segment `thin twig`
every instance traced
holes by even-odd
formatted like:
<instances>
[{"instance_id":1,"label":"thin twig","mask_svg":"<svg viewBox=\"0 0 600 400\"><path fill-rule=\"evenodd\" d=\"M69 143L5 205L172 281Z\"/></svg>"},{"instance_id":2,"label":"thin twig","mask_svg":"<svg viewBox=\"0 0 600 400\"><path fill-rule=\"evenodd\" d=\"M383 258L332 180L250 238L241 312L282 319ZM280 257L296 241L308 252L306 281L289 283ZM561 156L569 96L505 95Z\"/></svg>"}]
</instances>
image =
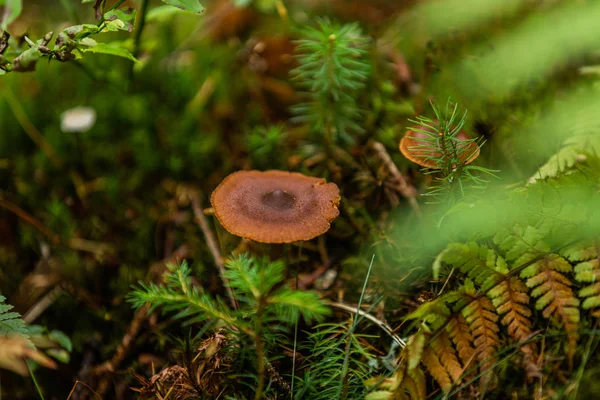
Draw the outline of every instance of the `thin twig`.
<instances>
[{"instance_id":1,"label":"thin twig","mask_svg":"<svg viewBox=\"0 0 600 400\"><path fill-rule=\"evenodd\" d=\"M98 400L102 400L100 396L95 392L93 390L90 386L85 383L81 381L77 380L71 390L67 398L67 400L70 400L74 392L78 385L81 385L87 388Z\"/></svg>"},{"instance_id":2,"label":"thin twig","mask_svg":"<svg viewBox=\"0 0 600 400\"><path fill-rule=\"evenodd\" d=\"M375 141L370 142L370 146L376 153L388 170L394 179L397 181L398 185L397 189L400 194L409 201L409 203L417 215L421 216L420 206L416 200L418 193L414 186L410 185L403 175L402 175L393 161L382 143Z\"/></svg>"},{"instance_id":3,"label":"thin twig","mask_svg":"<svg viewBox=\"0 0 600 400\"><path fill-rule=\"evenodd\" d=\"M378 319L374 316L367 312L343 303L339 302L329 302L328 305L346 311L350 313L356 313L362 317L366 318L378 326L392 338L399 346L403 348L406 344L404 340L394 333L392 328L386 323Z\"/></svg>"},{"instance_id":4,"label":"thin twig","mask_svg":"<svg viewBox=\"0 0 600 400\"><path fill-rule=\"evenodd\" d=\"M0 207L8 210L16 215L25 222L29 224L35 228L44 235L50 239L52 243L56 244L60 243L60 238L48 228L40 221L28 213L18 206L0 197Z\"/></svg>"},{"instance_id":5,"label":"thin twig","mask_svg":"<svg viewBox=\"0 0 600 400\"><path fill-rule=\"evenodd\" d=\"M221 280L233 307L236 311L238 309L238 305L232 290L225 275L225 269L223 259L219 247L202 209L198 194L190 189L187 194L190 199L195 218L195 220L200 227L204 235L207 244L213 257L215 264L218 268Z\"/></svg>"},{"instance_id":6,"label":"thin twig","mask_svg":"<svg viewBox=\"0 0 600 400\"><path fill-rule=\"evenodd\" d=\"M27 324L31 324L38 317L65 291L61 286L56 286L46 294L38 301L34 305L29 308L22 318Z\"/></svg>"}]
</instances>

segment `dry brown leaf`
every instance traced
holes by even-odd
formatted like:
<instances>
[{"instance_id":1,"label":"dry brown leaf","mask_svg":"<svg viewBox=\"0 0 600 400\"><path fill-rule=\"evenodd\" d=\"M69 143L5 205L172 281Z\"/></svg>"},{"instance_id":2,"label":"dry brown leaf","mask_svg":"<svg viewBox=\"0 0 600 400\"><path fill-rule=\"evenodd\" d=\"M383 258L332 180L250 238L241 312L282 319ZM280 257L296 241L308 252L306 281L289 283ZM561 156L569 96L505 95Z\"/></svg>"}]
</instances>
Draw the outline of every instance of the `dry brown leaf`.
<instances>
[{"instance_id":1,"label":"dry brown leaf","mask_svg":"<svg viewBox=\"0 0 600 400\"><path fill-rule=\"evenodd\" d=\"M26 363L27 360L32 360L36 362L40 365L47 368L56 369L57 367L56 363L45 355L39 352L29 344L25 338L18 336L14 336L10 337L0 337L0 368L11 370L23 376L29 376L29 370Z\"/></svg>"}]
</instances>

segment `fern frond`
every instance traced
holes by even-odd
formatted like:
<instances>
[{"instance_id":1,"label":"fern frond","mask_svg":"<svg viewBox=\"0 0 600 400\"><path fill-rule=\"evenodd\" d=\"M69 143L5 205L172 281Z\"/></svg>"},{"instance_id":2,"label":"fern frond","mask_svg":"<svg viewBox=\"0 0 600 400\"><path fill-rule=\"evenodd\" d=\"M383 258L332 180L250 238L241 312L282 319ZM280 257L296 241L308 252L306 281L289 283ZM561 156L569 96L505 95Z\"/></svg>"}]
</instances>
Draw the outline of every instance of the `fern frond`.
<instances>
[{"instance_id":1,"label":"fern frond","mask_svg":"<svg viewBox=\"0 0 600 400\"><path fill-rule=\"evenodd\" d=\"M419 368L415 368L413 369L409 369L403 383L403 386L408 394L410 399L415 400L425 399L427 397L426 386L426 381L424 372Z\"/></svg>"},{"instance_id":2,"label":"fern frond","mask_svg":"<svg viewBox=\"0 0 600 400\"><path fill-rule=\"evenodd\" d=\"M549 177L555 177L565 172L576 165L578 156L585 153L600 154L600 135L574 135L565 140L560 150L549 158L547 162L529 179L529 182L533 182L538 179L543 179Z\"/></svg>"},{"instance_id":3,"label":"fern frond","mask_svg":"<svg viewBox=\"0 0 600 400\"><path fill-rule=\"evenodd\" d=\"M507 266L503 258L487 247L473 242L465 244L459 243L453 243L447 246L438 260L458 269L479 285L484 289L493 285L502 279L502 273L508 272Z\"/></svg>"},{"instance_id":4,"label":"fern frond","mask_svg":"<svg viewBox=\"0 0 600 400\"><path fill-rule=\"evenodd\" d=\"M381 381L380 377L374 377L369 379L364 382L367 387L372 387L379 382L378 390L370 393L365 397L365 400L397 400L401 399L412 400L421 400L427 398L425 374L418 364L412 369L409 360L410 358L408 344L403 350L400 356L400 364L392 376ZM409 340L413 340L413 345L419 347L420 339L414 339L414 334ZM416 335L423 335L419 331Z\"/></svg>"},{"instance_id":5,"label":"fern frond","mask_svg":"<svg viewBox=\"0 0 600 400\"><path fill-rule=\"evenodd\" d=\"M422 361L429 372L436 380L440 385L443 391L447 392L451 388L454 383L458 382L462 374L463 369L458 359L456 350L454 348L446 331L441 331L438 335L433 338L423 352Z\"/></svg>"},{"instance_id":6,"label":"fern frond","mask_svg":"<svg viewBox=\"0 0 600 400\"><path fill-rule=\"evenodd\" d=\"M599 256L600 256L600 250L597 238L579 241L571 245L567 246L563 248L559 251L560 255L562 256L571 262L578 262L590 260Z\"/></svg>"},{"instance_id":7,"label":"fern frond","mask_svg":"<svg viewBox=\"0 0 600 400\"><path fill-rule=\"evenodd\" d=\"M471 366L474 360L475 351L474 342L474 338L472 334L467 321L462 314L454 314L449 320L446 329L450 338L456 347L460 359L464 367L467 368Z\"/></svg>"},{"instance_id":8,"label":"fern frond","mask_svg":"<svg viewBox=\"0 0 600 400\"><path fill-rule=\"evenodd\" d=\"M405 318L407 320L417 320L427 325L429 329L434 330L445 324L448 318L451 314L450 310L447 305L451 296L445 295L423 304Z\"/></svg>"},{"instance_id":9,"label":"fern frond","mask_svg":"<svg viewBox=\"0 0 600 400\"><path fill-rule=\"evenodd\" d=\"M600 261L598 258L577 264L574 269L576 274L575 278L578 282L587 283L592 283L579 290L579 297L584 298L582 305L582 309L591 309L593 310L600 307Z\"/></svg>"},{"instance_id":10,"label":"fern frond","mask_svg":"<svg viewBox=\"0 0 600 400\"><path fill-rule=\"evenodd\" d=\"M408 363L408 369L411 370L415 368L419 365L420 361L423 354L425 343L426 338L423 332L419 330L408 339L405 347L403 351L405 358L404 362Z\"/></svg>"},{"instance_id":11,"label":"fern frond","mask_svg":"<svg viewBox=\"0 0 600 400\"><path fill-rule=\"evenodd\" d=\"M572 271L572 266L563 258L557 255L550 255L525 268L521 273L521 277L527 278L526 286L532 289L531 297L536 298L536 309L541 310L544 318L550 319L558 326L563 328L567 332L568 346L568 356L570 364L572 364L578 338L578 330L580 318L579 307L579 301L575 296L571 288L572 283L564 274Z\"/></svg>"},{"instance_id":12,"label":"fern frond","mask_svg":"<svg viewBox=\"0 0 600 400\"><path fill-rule=\"evenodd\" d=\"M481 371L488 370L493 363L493 358L496 354L500 344L498 318L495 308L492 302L489 298L481 296L476 296L473 289L469 288L465 294L471 297L470 301L461 311L465 319L474 338L475 356L477 360L481 362ZM491 371L484 374L485 378L482 382L488 382L492 376Z\"/></svg>"},{"instance_id":13,"label":"fern frond","mask_svg":"<svg viewBox=\"0 0 600 400\"><path fill-rule=\"evenodd\" d=\"M529 307L530 299L527 288L524 282L517 277L513 276L497 285L487 293L496 308L498 314L502 316L501 323L506 326L510 337L517 342L521 342L527 340L532 334L532 323L531 319L532 313ZM537 351L536 346L532 343L527 343L520 347L523 357L524 364L529 378L540 377L540 370L535 361Z\"/></svg>"},{"instance_id":14,"label":"fern frond","mask_svg":"<svg viewBox=\"0 0 600 400\"><path fill-rule=\"evenodd\" d=\"M510 229L503 229L494 237L494 241L500 248L506 252L505 257L506 261L513 261L512 266L518 266L524 264L533 259L540 254L549 251L549 247L544 241L547 232L541 232L538 228L531 226L524 227L517 225Z\"/></svg>"},{"instance_id":15,"label":"fern frond","mask_svg":"<svg viewBox=\"0 0 600 400\"><path fill-rule=\"evenodd\" d=\"M16 312L9 312L14 308L12 305L5 303L6 298L0 294L0 336L16 335L23 336L28 339L28 331L27 327L20 314Z\"/></svg>"}]
</instances>

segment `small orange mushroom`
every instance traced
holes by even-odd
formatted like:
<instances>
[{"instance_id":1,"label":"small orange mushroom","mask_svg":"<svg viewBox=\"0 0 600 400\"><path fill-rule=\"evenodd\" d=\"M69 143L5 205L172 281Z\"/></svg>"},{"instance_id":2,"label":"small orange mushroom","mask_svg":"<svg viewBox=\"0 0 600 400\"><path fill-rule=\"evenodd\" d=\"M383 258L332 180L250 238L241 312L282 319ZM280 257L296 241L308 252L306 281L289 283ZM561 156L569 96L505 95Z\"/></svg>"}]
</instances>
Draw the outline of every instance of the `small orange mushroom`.
<instances>
[{"instance_id":1,"label":"small orange mushroom","mask_svg":"<svg viewBox=\"0 0 600 400\"><path fill-rule=\"evenodd\" d=\"M433 169L440 169L440 166L436 163L434 159L442 156L440 149L425 139L432 137L423 131L432 132L431 128L423 125L419 125L411 130L409 130L401 140L399 146L400 150L405 157L411 161L421 166ZM467 142L463 145L468 147L461 152L460 161L468 164L475 160L480 154L479 146L474 142ZM461 130L456 136L457 141L466 141L471 139L467 133ZM439 121L433 121L437 124Z\"/></svg>"},{"instance_id":2,"label":"small orange mushroom","mask_svg":"<svg viewBox=\"0 0 600 400\"><path fill-rule=\"evenodd\" d=\"M267 171L237 171L226 177L211 194L211 203L217 218L223 227L232 234L259 242L268 243L288 243L309 240L328 231L331 223L339 214L338 206L341 199L337 185L330 183L321 178L309 177L302 174L275 170Z\"/></svg>"}]
</instances>

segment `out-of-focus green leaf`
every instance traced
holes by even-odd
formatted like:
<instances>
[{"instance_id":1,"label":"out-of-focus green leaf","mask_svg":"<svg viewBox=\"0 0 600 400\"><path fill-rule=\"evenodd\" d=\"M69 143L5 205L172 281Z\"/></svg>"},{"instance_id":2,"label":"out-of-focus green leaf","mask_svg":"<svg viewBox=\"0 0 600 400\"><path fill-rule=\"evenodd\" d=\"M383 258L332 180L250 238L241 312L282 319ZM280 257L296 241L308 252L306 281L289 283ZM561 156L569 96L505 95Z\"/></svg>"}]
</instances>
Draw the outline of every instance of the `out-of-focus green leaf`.
<instances>
[{"instance_id":1,"label":"out-of-focus green leaf","mask_svg":"<svg viewBox=\"0 0 600 400\"><path fill-rule=\"evenodd\" d=\"M118 9L109 11L104 14L104 19L106 23L106 30L110 31L125 30L131 32L133 29L135 23L136 11L132 8L127 8L123 9Z\"/></svg>"},{"instance_id":2,"label":"out-of-focus green leaf","mask_svg":"<svg viewBox=\"0 0 600 400\"><path fill-rule=\"evenodd\" d=\"M563 144L561 149L555 154L530 178L530 182L548 177L555 177L564 172L575 165L581 157L582 162L585 160L585 153L600 154L600 136L596 135L586 135L584 136L573 136L567 139Z\"/></svg>"},{"instance_id":3,"label":"out-of-focus green leaf","mask_svg":"<svg viewBox=\"0 0 600 400\"><path fill-rule=\"evenodd\" d=\"M182 10L178 8L167 5L155 7L148 11L146 15L146 22L162 22L167 21L174 16L182 12Z\"/></svg>"},{"instance_id":4,"label":"out-of-focus green leaf","mask_svg":"<svg viewBox=\"0 0 600 400\"><path fill-rule=\"evenodd\" d=\"M46 349L46 353L55 359L61 362L67 364L70 360L70 356L69 352L64 349L60 349L52 348L47 350Z\"/></svg>"},{"instance_id":5,"label":"out-of-focus green leaf","mask_svg":"<svg viewBox=\"0 0 600 400\"><path fill-rule=\"evenodd\" d=\"M163 2L170 5L178 8L182 10L190 12L199 14L203 12L204 10L203 6L196 0L163 0Z\"/></svg>"},{"instance_id":6,"label":"out-of-focus green leaf","mask_svg":"<svg viewBox=\"0 0 600 400\"><path fill-rule=\"evenodd\" d=\"M99 54L106 54L126 58L134 62L139 62L127 49L123 48L116 44L112 43L98 43L94 46L88 47L78 49L82 52L85 53L89 52Z\"/></svg>"},{"instance_id":7,"label":"out-of-focus green leaf","mask_svg":"<svg viewBox=\"0 0 600 400\"><path fill-rule=\"evenodd\" d=\"M57 343L64 349L68 352L72 352L72 343L70 339L64 332L57 330L52 330L49 334L50 339L51 339Z\"/></svg>"},{"instance_id":8,"label":"out-of-focus green leaf","mask_svg":"<svg viewBox=\"0 0 600 400\"><path fill-rule=\"evenodd\" d=\"M0 30L6 31L9 24L18 18L22 11L22 0L0 0Z\"/></svg>"}]
</instances>

